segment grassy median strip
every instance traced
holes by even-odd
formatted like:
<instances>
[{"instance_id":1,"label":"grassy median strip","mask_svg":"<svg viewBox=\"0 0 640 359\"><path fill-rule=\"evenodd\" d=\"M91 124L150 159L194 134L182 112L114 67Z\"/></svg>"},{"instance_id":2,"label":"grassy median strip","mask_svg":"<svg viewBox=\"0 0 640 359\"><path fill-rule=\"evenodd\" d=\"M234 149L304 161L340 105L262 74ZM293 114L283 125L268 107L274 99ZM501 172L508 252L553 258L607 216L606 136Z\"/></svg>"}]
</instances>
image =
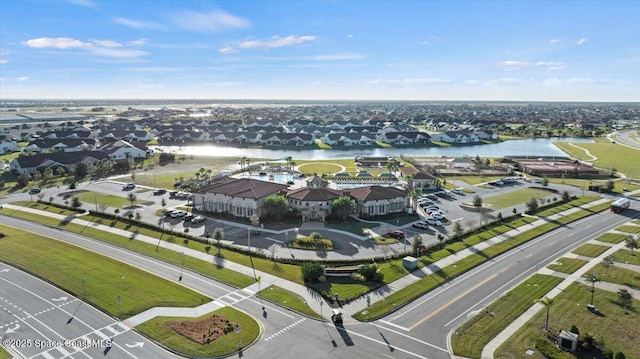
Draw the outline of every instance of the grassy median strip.
<instances>
[{"instance_id":1,"label":"grassy median strip","mask_svg":"<svg viewBox=\"0 0 640 359\"><path fill-rule=\"evenodd\" d=\"M158 317L137 326L136 328L146 335L161 343L161 344L189 357L224 357L235 352L240 348L244 348L256 340L260 332L258 323L250 316L231 307L225 307L198 318L170 317ZM234 330L207 344L200 344L184 336L177 333L166 324L172 321L184 321L186 326L191 322L195 322L210 317L215 314L222 314L230 321L240 326L240 333Z\"/></svg>"},{"instance_id":2,"label":"grassy median strip","mask_svg":"<svg viewBox=\"0 0 640 359\"><path fill-rule=\"evenodd\" d=\"M73 294L120 318L126 318L156 306L179 307L194 307L210 301L211 299L172 282L155 276L129 265L84 249L29 232L10 227L4 226L3 231L6 236L0 239L1 246L0 257L2 261L30 272L55 284L64 290ZM121 299L121 304L116 303L119 295Z\"/></svg>"},{"instance_id":3,"label":"grassy median strip","mask_svg":"<svg viewBox=\"0 0 640 359\"><path fill-rule=\"evenodd\" d=\"M26 212L13 211L10 216L24 219L46 225L53 226L63 226L66 230L109 243L117 245L148 256L160 259L178 266L182 265L184 259L184 267L223 282L239 287L245 287L256 282L252 277L215 265L213 263L186 256L183 257L179 252L157 247L157 245L150 244L102 230L91 226L84 226L70 222L63 225L58 219ZM204 244L192 242L186 246L193 249L202 249L204 252ZM161 237L166 241L170 236L165 234ZM176 244L185 244L181 242Z\"/></svg>"},{"instance_id":4,"label":"grassy median strip","mask_svg":"<svg viewBox=\"0 0 640 359\"><path fill-rule=\"evenodd\" d=\"M503 330L549 291L560 283L563 279L552 276L536 274L525 281L485 308L485 310L474 316L457 329L452 337L452 345L454 354L465 357L480 358L483 347Z\"/></svg>"},{"instance_id":5,"label":"grassy median strip","mask_svg":"<svg viewBox=\"0 0 640 359\"><path fill-rule=\"evenodd\" d=\"M632 233L635 234L639 234L640 232L640 226L624 225L620 226L615 229L622 232Z\"/></svg>"},{"instance_id":6,"label":"grassy median strip","mask_svg":"<svg viewBox=\"0 0 640 359\"><path fill-rule=\"evenodd\" d=\"M631 309L628 314L624 314L624 309L619 303L618 293L596 289L594 295L594 304L603 315L597 315L587 310L585 306L591 302L591 287L576 283L573 283L555 298L549 310L549 331L556 333L562 329L568 331L575 324L579 329L581 338L588 332L596 338L602 338L607 348L615 352L620 351L624 352L626 358L640 358L640 347L637 343L637 338L640 338L640 311L636 309ZM499 359L544 358L534 348L536 338L545 336L544 329L546 310L543 309L506 341L496 352L494 358ZM634 298L632 308L640 308L640 300ZM532 350L536 353L531 356L524 354L528 350Z\"/></svg>"},{"instance_id":7,"label":"grassy median strip","mask_svg":"<svg viewBox=\"0 0 640 359\"><path fill-rule=\"evenodd\" d=\"M635 271L624 268L614 267L607 268L602 264L600 263L593 267L592 272L596 274L598 279L602 281L607 282L623 285L633 288L640 288L640 273Z\"/></svg>"},{"instance_id":8,"label":"grassy median strip","mask_svg":"<svg viewBox=\"0 0 640 359\"><path fill-rule=\"evenodd\" d=\"M447 281L452 279L465 272L494 257L520 245L534 238L538 237L559 227L560 224L550 222L521 233L506 240L496 244L478 253L473 254L455 263L427 276L422 278L411 285L403 289L393 293L363 310L353 315L354 318L362 321L373 320L384 316L421 296ZM569 223L593 214L592 210L580 210L568 216L563 217L563 222Z\"/></svg>"},{"instance_id":9,"label":"grassy median strip","mask_svg":"<svg viewBox=\"0 0 640 359\"><path fill-rule=\"evenodd\" d=\"M599 245L587 243L573 250L572 253L584 256L593 258L597 257L609 249L611 247Z\"/></svg>"},{"instance_id":10,"label":"grassy median strip","mask_svg":"<svg viewBox=\"0 0 640 359\"><path fill-rule=\"evenodd\" d=\"M572 274L587 263L587 261L579 259L562 257L564 258L559 258L556 262L548 265L547 268L554 271L568 274Z\"/></svg>"},{"instance_id":11,"label":"grassy median strip","mask_svg":"<svg viewBox=\"0 0 640 359\"><path fill-rule=\"evenodd\" d=\"M258 292L258 296L278 304L296 311L300 313L313 318L322 319L322 317L310 308L307 302L302 297L297 294L277 286L272 285Z\"/></svg>"},{"instance_id":12,"label":"grassy median strip","mask_svg":"<svg viewBox=\"0 0 640 359\"><path fill-rule=\"evenodd\" d=\"M625 249L621 249L617 251L616 251L613 256L614 256L616 262L622 263L626 263L634 265L640 266L640 255L639 251L635 250L632 252L629 250Z\"/></svg>"}]
</instances>

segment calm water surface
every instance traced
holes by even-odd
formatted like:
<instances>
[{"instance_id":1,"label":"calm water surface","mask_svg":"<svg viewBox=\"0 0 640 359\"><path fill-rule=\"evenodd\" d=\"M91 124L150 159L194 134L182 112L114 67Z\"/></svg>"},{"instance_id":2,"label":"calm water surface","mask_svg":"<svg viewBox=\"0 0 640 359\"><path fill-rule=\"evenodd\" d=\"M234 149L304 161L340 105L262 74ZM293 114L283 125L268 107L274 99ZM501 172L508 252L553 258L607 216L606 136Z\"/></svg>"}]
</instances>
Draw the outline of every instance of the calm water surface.
<instances>
[{"instance_id":1,"label":"calm water surface","mask_svg":"<svg viewBox=\"0 0 640 359\"><path fill-rule=\"evenodd\" d=\"M494 144L474 145L455 147L416 148L356 148L349 150L323 150L319 149L307 150L252 149L209 145L201 146L158 146L162 151L188 155L220 157L240 157L245 156L251 158L279 159L290 156L295 159L316 160L351 158L358 156L378 157L383 156L397 156L404 155L416 157L436 157L445 156L450 157L477 156L484 157L529 156L533 157L552 156L564 157L569 156L555 146L553 142L593 143L592 139L578 138L548 138L543 139L530 139L506 141Z\"/></svg>"}]
</instances>

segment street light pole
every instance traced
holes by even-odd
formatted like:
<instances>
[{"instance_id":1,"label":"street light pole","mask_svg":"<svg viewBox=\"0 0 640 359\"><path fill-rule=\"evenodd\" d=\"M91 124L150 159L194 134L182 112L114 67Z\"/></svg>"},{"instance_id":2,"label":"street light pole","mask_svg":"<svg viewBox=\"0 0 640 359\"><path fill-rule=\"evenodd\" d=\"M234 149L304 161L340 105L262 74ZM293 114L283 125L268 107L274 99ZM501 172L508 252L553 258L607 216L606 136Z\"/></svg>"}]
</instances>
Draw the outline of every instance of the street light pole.
<instances>
[{"instance_id":1,"label":"street light pole","mask_svg":"<svg viewBox=\"0 0 640 359\"><path fill-rule=\"evenodd\" d=\"M251 251L251 244L250 229L251 231L250 227L247 228L248 238L248 243L249 255Z\"/></svg>"},{"instance_id":2,"label":"street light pole","mask_svg":"<svg viewBox=\"0 0 640 359\"><path fill-rule=\"evenodd\" d=\"M184 252L181 252L181 267L179 281L183 280L182 279L183 272L184 260Z\"/></svg>"}]
</instances>

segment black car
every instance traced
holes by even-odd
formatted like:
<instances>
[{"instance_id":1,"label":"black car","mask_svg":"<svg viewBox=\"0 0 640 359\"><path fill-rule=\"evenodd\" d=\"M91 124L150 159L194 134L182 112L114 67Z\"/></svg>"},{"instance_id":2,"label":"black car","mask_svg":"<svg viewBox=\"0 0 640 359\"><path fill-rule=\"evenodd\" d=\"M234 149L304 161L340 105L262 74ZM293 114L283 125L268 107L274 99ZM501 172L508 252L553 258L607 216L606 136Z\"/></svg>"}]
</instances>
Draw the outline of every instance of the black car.
<instances>
[{"instance_id":1,"label":"black car","mask_svg":"<svg viewBox=\"0 0 640 359\"><path fill-rule=\"evenodd\" d=\"M184 222L190 222L194 217L195 219L195 216L191 214L188 214L183 217Z\"/></svg>"},{"instance_id":2,"label":"black car","mask_svg":"<svg viewBox=\"0 0 640 359\"><path fill-rule=\"evenodd\" d=\"M166 193L168 191L165 189L156 189L153 191L153 195L162 195Z\"/></svg>"},{"instance_id":3,"label":"black car","mask_svg":"<svg viewBox=\"0 0 640 359\"><path fill-rule=\"evenodd\" d=\"M34 188L30 189L28 193L31 195L40 193L41 191L41 189L39 188Z\"/></svg>"}]
</instances>

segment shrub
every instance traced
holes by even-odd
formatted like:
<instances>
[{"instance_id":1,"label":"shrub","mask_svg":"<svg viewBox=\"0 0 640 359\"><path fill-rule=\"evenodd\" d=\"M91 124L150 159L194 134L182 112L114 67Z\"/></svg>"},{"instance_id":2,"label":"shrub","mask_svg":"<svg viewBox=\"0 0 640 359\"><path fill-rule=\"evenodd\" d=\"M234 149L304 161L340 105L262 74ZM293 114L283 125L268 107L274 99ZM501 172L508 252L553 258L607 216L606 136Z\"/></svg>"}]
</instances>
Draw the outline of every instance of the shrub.
<instances>
[{"instance_id":1,"label":"shrub","mask_svg":"<svg viewBox=\"0 0 640 359\"><path fill-rule=\"evenodd\" d=\"M352 276L350 276L352 280L360 282L365 282L367 279L362 274L355 272L350 275Z\"/></svg>"},{"instance_id":2,"label":"shrub","mask_svg":"<svg viewBox=\"0 0 640 359\"><path fill-rule=\"evenodd\" d=\"M365 277L367 281L378 282L382 282L384 277L382 273L379 272L377 266L374 264L368 265L370 264L365 264L360 266L357 273L358 273Z\"/></svg>"},{"instance_id":3,"label":"shrub","mask_svg":"<svg viewBox=\"0 0 640 359\"><path fill-rule=\"evenodd\" d=\"M578 335L580 334L578 327L576 325L572 325L571 330L570 328L570 332Z\"/></svg>"},{"instance_id":4,"label":"shrub","mask_svg":"<svg viewBox=\"0 0 640 359\"><path fill-rule=\"evenodd\" d=\"M568 356L568 354L563 351L554 344L550 342L546 339L542 337L538 337L535 342L535 347L544 357L552 359L558 359L571 358L574 356Z\"/></svg>"},{"instance_id":5,"label":"shrub","mask_svg":"<svg viewBox=\"0 0 640 359\"><path fill-rule=\"evenodd\" d=\"M322 265L318 263L313 262L311 263L304 263L301 267L302 277L305 282L310 282L317 281L320 277L324 275L324 271Z\"/></svg>"},{"instance_id":6,"label":"shrub","mask_svg":"<svg viewBox=\"0 0 640 359\"><path fill-rule=\"evenodd\" d=\"M318 281L321 283L325 283L327 280L326 276L322 275L318 278Z\"/></svg>"}]
</instances>

